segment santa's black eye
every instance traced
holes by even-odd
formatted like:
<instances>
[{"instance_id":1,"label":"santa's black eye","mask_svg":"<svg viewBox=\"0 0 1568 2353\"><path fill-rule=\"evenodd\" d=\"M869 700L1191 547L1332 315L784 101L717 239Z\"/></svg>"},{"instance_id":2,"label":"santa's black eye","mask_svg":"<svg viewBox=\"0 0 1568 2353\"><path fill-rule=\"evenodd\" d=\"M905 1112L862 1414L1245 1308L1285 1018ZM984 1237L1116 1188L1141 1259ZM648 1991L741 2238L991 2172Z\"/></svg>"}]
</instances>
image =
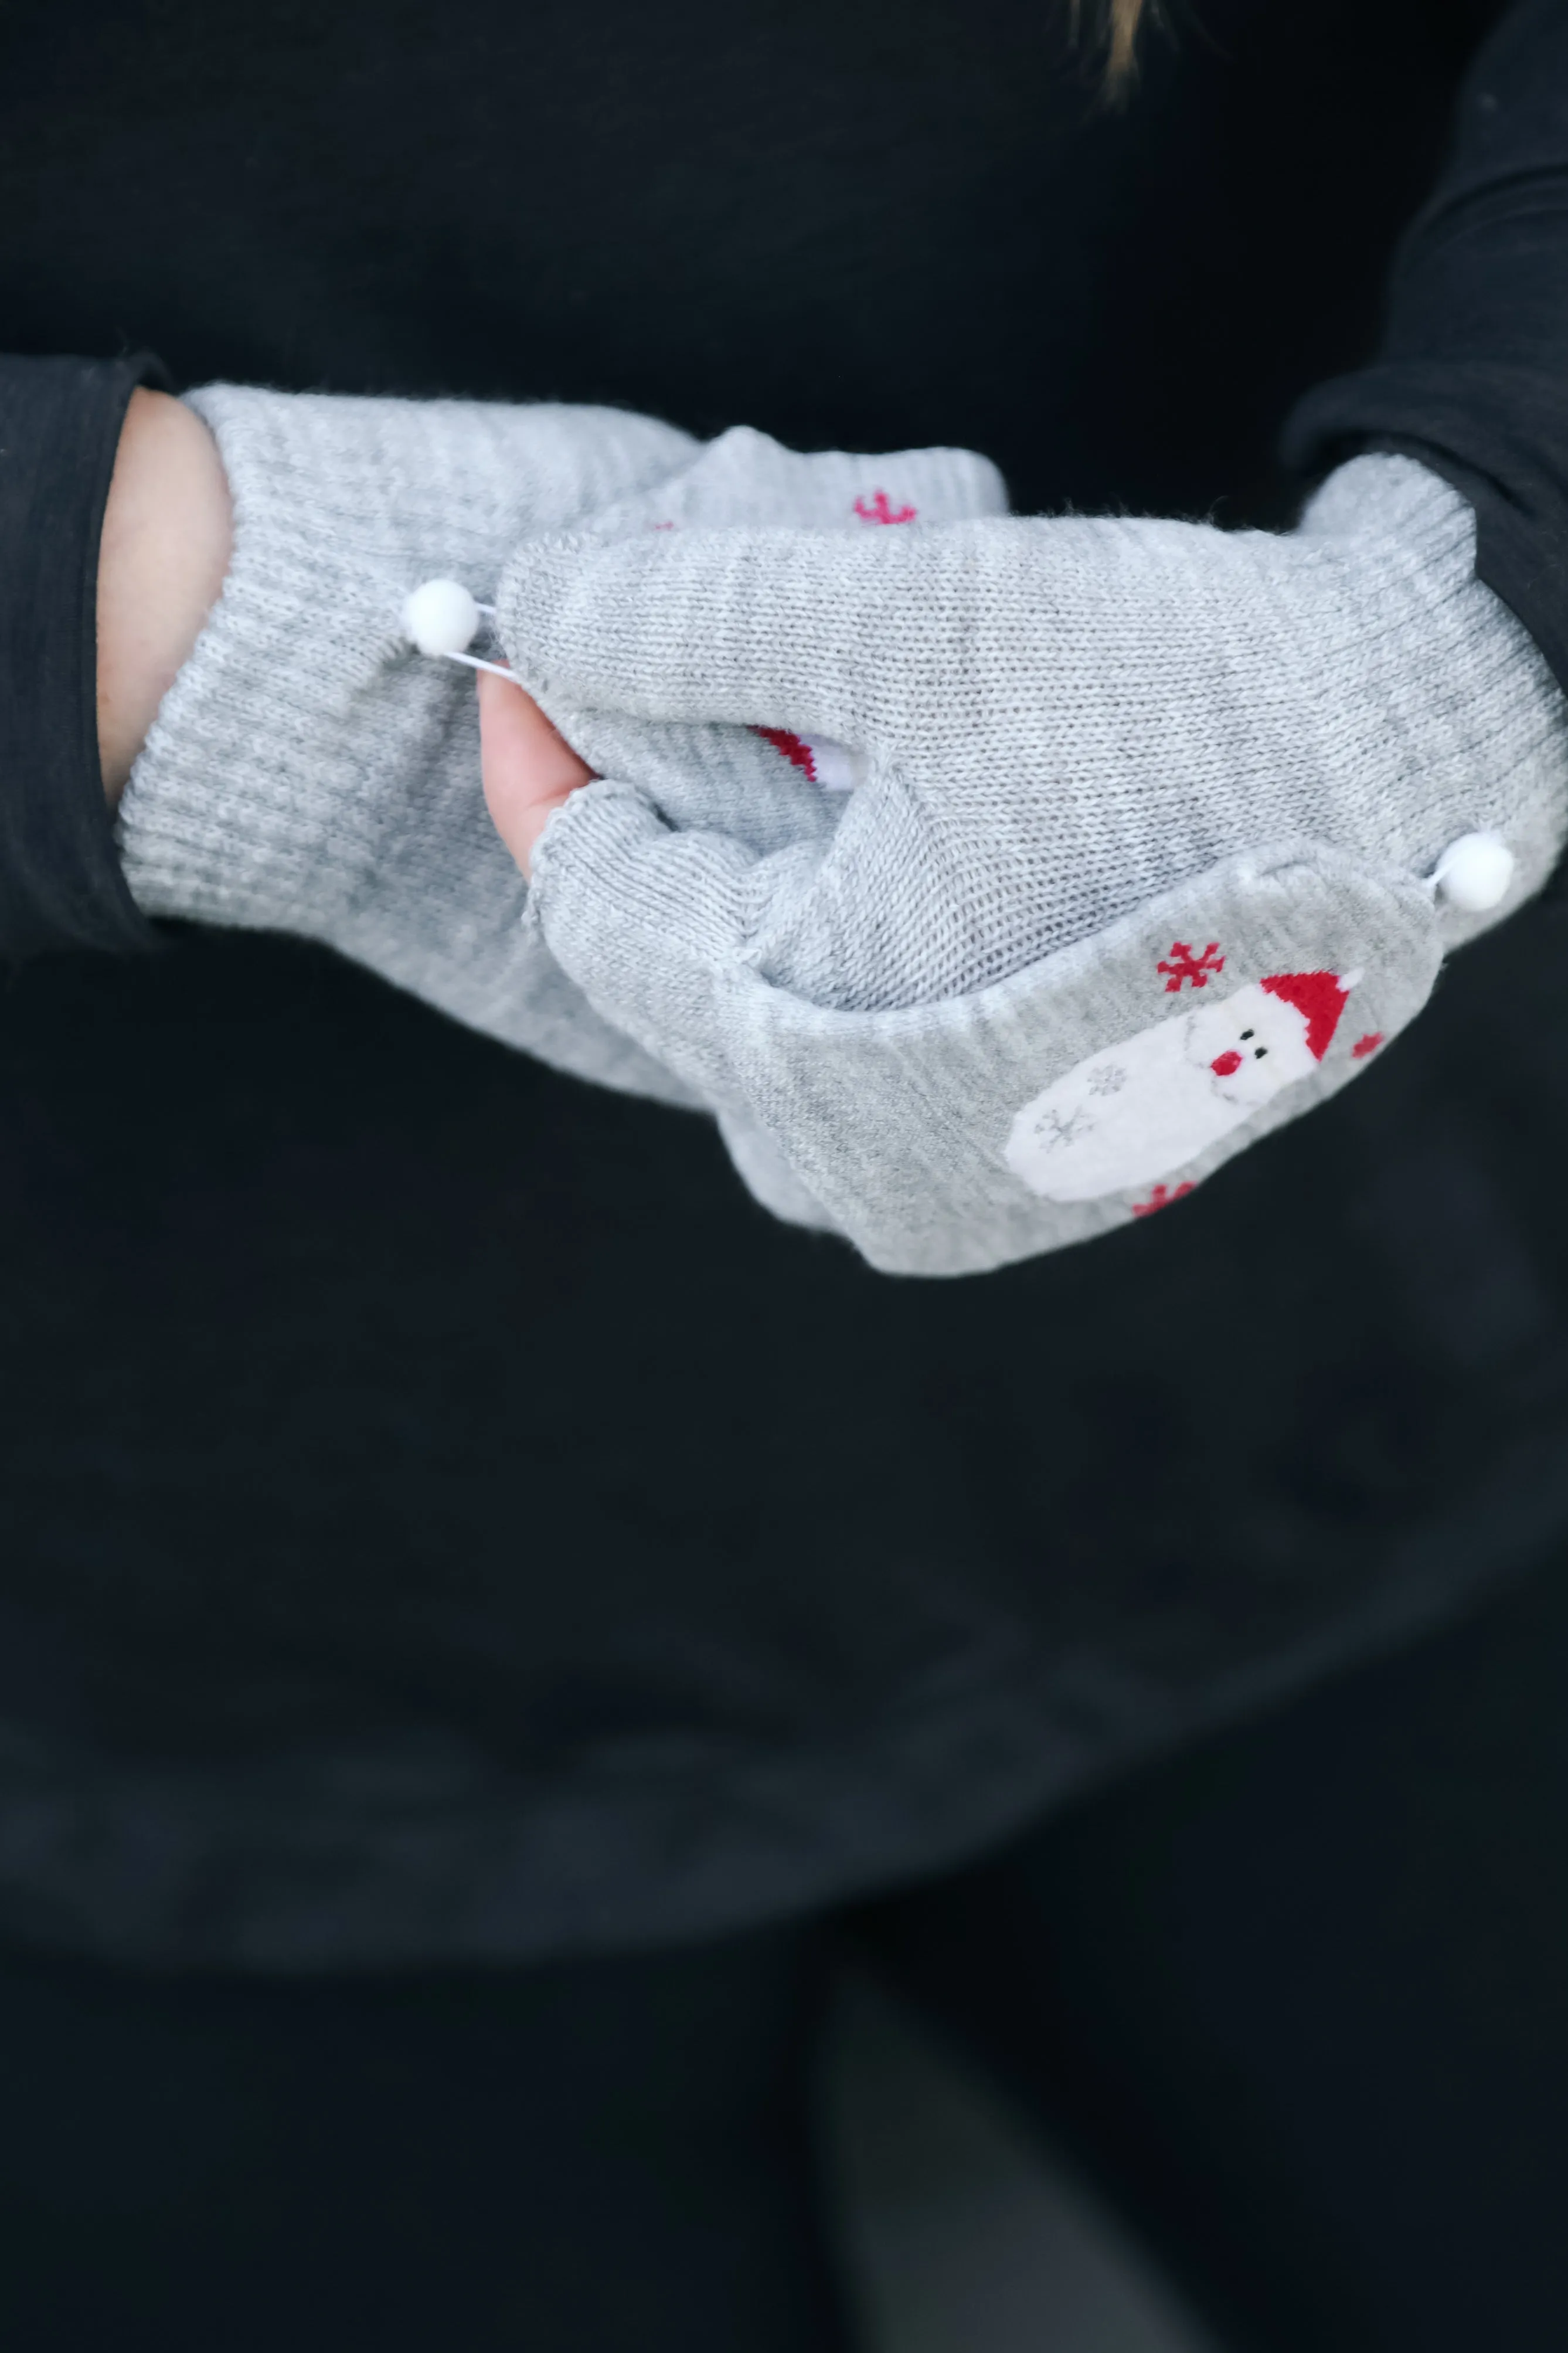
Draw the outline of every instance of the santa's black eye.
<instances>
[{"instance_id":1,"label":"santa's black eye","mask_svg":"<svg viewBox=\"0 0 1568 2353\"><path fill-rule=\"evenodd\" d=\"M1261 1047L1255 1048L1255 1059L1261 1059L1267 1054L1268 1049Z\"/></svg>"},{"instance_id":2,"label":"santa's black eye","mask_svg":"<svg viewBox=\"0 0 1568 2353\"><path fill-rule=\"evenodd\" d=\"M1243 1042L1251 1039L1255 1034L1254 1030L1250 1029L1239 1034Z\"/></svg>"}]
</instances>

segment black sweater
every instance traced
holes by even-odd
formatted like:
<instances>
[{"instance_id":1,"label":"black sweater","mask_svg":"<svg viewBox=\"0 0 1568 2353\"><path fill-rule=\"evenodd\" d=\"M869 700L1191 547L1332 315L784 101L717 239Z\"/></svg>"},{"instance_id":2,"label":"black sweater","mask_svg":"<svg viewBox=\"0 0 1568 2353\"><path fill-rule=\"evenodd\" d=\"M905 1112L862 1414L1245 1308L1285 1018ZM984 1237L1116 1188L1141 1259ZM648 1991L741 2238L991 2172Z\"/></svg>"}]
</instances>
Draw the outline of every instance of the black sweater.
<instances>
[{"instance_id":1,"label":"black sweater","mask_svg":"<svg viewBox=\"0 0 1568 2353\"><path fill-rule=\"evenodd\" d=\"M0 24L0 337L14 353L84 355L95 365L0 371L0 944L17 958L0 1018L0 1933L153 1957L305 1965L537 1952L742 1922L964 1853L1040 1806L1552 1553L1568 1528L1568 1054L1557 1049L1568 936L1548 901L1460 957L1400 1049L1332 1104L1237 1161L1177 1214L997 1277L944 1285L889 1282L749 1204L705 1123L576 1085L468 1034L313 949L142 925L121 885L91 766L91 562L132 350L153 348L178 384L225 375L305 389L623 401L702 432L745 419L802 447L969 443L1002 463L1016 503L1284 520L1299 472L1367 442L1413 448L1477 501L1482 570L1568 674L1568 7L1516 6L1469 75L1459 145L1405 248L1380 348L1392 249L1439 174L1479 12L1406 0L1211 0L1162 41L1123 111L1099 103L1052 0L689 0L652 11L612 0L295 0L236 15L178 0L16 0Z\"/></svg>"}]
</instances>

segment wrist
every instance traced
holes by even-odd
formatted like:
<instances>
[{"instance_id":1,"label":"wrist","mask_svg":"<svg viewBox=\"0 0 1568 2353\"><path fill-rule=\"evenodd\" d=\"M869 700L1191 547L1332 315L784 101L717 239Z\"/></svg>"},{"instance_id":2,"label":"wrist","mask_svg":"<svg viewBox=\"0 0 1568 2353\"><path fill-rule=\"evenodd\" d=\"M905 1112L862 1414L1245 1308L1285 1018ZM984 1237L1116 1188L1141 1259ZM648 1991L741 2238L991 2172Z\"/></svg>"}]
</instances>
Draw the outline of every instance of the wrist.
<instances>
[{"instance_id":1,"label":"wrist","mask_svg":"<svg viewBox=\"0 0 1568 2353\"><path fill-rule=\"evenodd\" d=\"M110 805L115 806L164 695L192 650L223 585L229 562L232 527L228 484L213 437L195 412L168 396L141 387L132 395L119 444L100 542L97 593L97 717L101 778Z\"/></svg>"}]
</instances>

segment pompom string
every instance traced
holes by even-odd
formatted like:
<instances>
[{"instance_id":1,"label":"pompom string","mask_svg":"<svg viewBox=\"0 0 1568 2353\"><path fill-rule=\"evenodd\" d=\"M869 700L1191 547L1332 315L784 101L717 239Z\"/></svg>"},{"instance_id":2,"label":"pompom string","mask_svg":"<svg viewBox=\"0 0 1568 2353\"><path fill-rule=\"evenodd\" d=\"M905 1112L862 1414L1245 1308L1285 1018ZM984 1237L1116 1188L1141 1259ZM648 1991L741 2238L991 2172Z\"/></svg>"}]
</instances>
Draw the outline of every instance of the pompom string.
<instances>
[{"instance_id":1,"label":"pompom string","mask_svg":"<svg viewBox=\"0 0 1568 2353\"><path fill-rule=\"evenodd\" d=\"M504 678L515 684L520 682L508 666L481 659L462 651L452 650L438 656L477 670L481 670Z\"/></svg>"}]
</instances>

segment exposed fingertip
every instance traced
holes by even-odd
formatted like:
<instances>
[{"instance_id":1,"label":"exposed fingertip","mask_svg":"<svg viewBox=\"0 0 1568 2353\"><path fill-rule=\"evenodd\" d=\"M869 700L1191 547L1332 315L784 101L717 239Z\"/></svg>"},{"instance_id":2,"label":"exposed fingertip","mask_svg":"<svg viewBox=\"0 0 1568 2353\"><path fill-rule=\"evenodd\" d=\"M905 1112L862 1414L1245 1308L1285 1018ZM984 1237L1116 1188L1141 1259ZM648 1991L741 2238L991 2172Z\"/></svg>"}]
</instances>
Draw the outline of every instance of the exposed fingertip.
<instances>
[{"instance_id":1,"label":"exposed fingertip","mask_svg":"<svg viewBox=\"0 0 1568 2353\"><path fill-rule=\"evenodd\" d=\"M526 875L530 871L532 850L551 815L593 775L522 688L492 673L478 673L481 744L481 774L486 804L500 836Z\"/></svg>"}]
</instances>

